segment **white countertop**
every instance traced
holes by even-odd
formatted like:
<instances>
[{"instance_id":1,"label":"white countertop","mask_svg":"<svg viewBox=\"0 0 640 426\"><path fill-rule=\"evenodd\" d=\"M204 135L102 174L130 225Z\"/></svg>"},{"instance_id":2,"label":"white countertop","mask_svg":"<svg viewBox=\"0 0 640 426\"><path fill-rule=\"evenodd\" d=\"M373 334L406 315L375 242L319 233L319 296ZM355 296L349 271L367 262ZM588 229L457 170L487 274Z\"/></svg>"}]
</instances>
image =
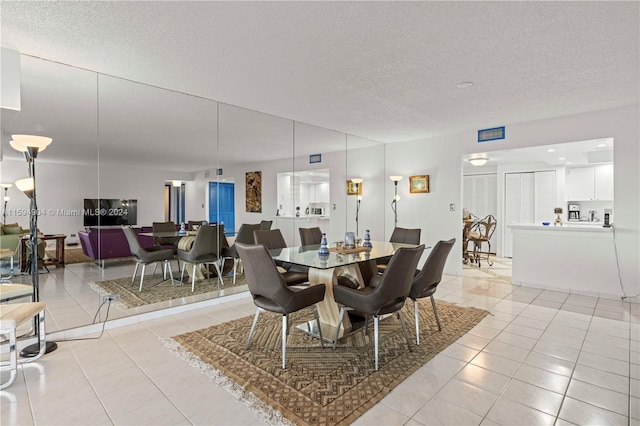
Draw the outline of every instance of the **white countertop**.
<instances>
[{"instance_id":1,"label":"white countertop","mask_svg":"<svg viewBox=\"0 0 640 426\"><path fill-rule=\"evenodd\" d=\"M331 217L327 215L301 215L298 217L290 215L281 215L279 216L275 216L275 218L280 218L299 219L315 218L322 219L328 219Z\"/></svg>"},{"instance_id":2,"label":"white countertop","mask_svg":"<svg viewBox=\"0 0 640 426\"><path fill-rule=\"evenodd\" d=\"M527 223L523 224L512 224L507 226L514 230L521 229L524 230L536 230L548 232L613 232L611 227L606 228L601 225L594 222L588 223L571 222L569 223L565 223L561 226L551 223L547 226L540 224Z\"/></svg>"}]
</instances>

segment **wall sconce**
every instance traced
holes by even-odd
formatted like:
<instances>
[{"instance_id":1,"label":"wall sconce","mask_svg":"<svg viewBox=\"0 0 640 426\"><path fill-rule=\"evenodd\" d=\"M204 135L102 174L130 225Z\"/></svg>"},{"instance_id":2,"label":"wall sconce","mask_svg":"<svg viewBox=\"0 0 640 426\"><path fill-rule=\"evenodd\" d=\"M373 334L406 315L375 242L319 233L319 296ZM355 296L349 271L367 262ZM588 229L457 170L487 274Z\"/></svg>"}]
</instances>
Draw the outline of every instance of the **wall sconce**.
<instances>
[{"instance_id":1,"label":"wall sconce","mask_svg":"<svg viewBox=\"0 0 640 426\"><path fill-rule=\"evenodd\" d=\"M477 167L485 165L488 161L489 160L485 157L480 157L476 158L471 158L469 161L472 165L477 166Z\"/></svg>"},{"instance_id":2,"label":"wall sconce","mask_svg":"<svg viewBox=\"0 0 640 426\"><path fill-rule=\"evenodd\" d=\"M39 293L38 248L37 228L38 212L36 193L36 183L35 160L38 156L39 152L43 151L51 144L52 139L47 137L28 135L12 135L11 146L18 151L24 153L28 164L29 174L29 178L19 180L15 182L17 188L21 190L30 200L30 210L29 214L30 222L30 233L29 240L31 248L30 259L31 266L30 270L33 289L33 302L39 301ZM34 357L38 355L41 349L40 344L39 327L36 326L37 343L25 347L21 352L21 357ZM46 342L46 354L57 349L57 344L54 342Z\"/></svg>"},{"instance_id":3,"label":"wall sconce","mask_svg":"<svg viewBox=\"0 0 640 426\"><path fill-rule=\"evenodd\" d=\"M7 194L8 189L14 185L11 183L2 183L1 185L0 183L0 187L4 188L4 197L3 202L4 200L3 215L3 224L6 224L6 211L8 202L10 198Z\"/></svg>"},{"instance_id":4,"label":"wall sconce","mask_svg":"<svg viewBox=\"0 0 640 426\"><path fill-rule=\"evenodd\" d=\"M390 180L394 182L394 197L391 204L392 209L394 213L394 228L397 227L397 203L399 199L398 192L398 182L402 180L404 176L389 176Z\"/></svg>"},{"instance_id":5,"label":"wall sconce","mask_svg":"<svg viewBox=\"0 0 640 426\"><path fill-rule=\"evenodd\" d=\"M354 178L350 180L355 184L356 188L356 196L357 200L356 207L356 215L355 219L356 223L356 238L359 234L359 211L361 203L362 197L359 193L360 184L362 184L363 180L362 178Z\"/></svg>"}]
</instances>

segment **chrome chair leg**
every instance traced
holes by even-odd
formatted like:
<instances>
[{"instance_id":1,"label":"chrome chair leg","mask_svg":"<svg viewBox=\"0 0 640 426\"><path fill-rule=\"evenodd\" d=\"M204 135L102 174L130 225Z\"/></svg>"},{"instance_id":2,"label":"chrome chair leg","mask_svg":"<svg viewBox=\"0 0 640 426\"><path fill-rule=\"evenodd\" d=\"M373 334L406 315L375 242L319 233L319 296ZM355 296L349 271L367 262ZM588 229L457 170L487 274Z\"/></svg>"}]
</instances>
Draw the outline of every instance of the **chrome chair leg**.
<instances>
[{"instance_id":1,"label":"chrome chair leg","mask_svg":"<svg viewBox=\"0 0 640 426\"><path fill-rule=\"evenodd\" d=\"M378 371L379 363L379 317L376 315L374 315L374 341L375 363L375 371Z\"/></svg>"},{"instance_id":2,"label":"chrome chair leg","mask_svg":"<svg viewBox=\"0 0 640 426\"><path fill-rule=\"evenodd\" d=\"M233 271L233 283L234 285L236 284L237 268L239 259L234 258Z\"/></svg>"},{"instance_id":3,"label":"chrome chair leg","mask_svg":"<svg viewBox=\"0 0 640 426\"><path fill-rule=\"evenodd\" d=\"M183 262L182 265L180 279L181 284L183 281L185 268L186 266L186 262Z\"/></svg>"},{"instance_id":4,"label":"chrome chair leg","mask_svg":"<svg viewBox=\"0 0 640 426\"><path fill-rule=\"evenodd\" d=\"M336 348L338 339L341 325L342 325L343 320L345 311L345 307L343 305L340 310L338 321L336 326L336 330L333 347L334 351Z\"/></svg>"},{"instance_id":5,"label":"chrome chair leg","mask_svg":"<svg viewBox=\"0 0 640 426\"><path fill-rule=\"evenodd\" d=\"M251 340L255 330L260 311L260 308L257 308L256 311L250 332L245 346L245 350L248 350L250 346Z\"/></svg>"},{"instance_id":6,"label":"chrome chair leg","mask_svg":"<svg viewBox=\"0 0 640 426\"><path fill-rule=\"evenodd\" d=\"M139 292L143 291L142 290L143 282L145 273L146 265L147 264L142 264L141 278L140 281Z\"/></svg>"},{"instance_id":7,"label":"chrome chair leg","mask_svg":"<svg viewBox=\"0 0 640 426\"><path fill-rule=\"evenodd\" d=\"M416 339L416 343L419 347L420 343L419 324L419 312L418 303L417 299L415 300L414 301L414 317L415 323Z\"/></svg>"},{"instance_id":8,"label":"chrome chair leg","mask_svg":"<svg viewBox=\"0 0 640 426\"><path fill-rule=\"evenodd\" d=\"M134 270L133 276L131 282L131 284L132 286L135 280L135 276L136 277L139 265L139 264L137 261Z\"/></svg>"},{"instance_id":9,"label":"chrome chair leg","mask_svg":"<svg viewBox=\"0 0 640 426\"><path fill-rule=\"evenodd\" d=\"M286 315L281 316L283 321L282 326L282 368L284 371L286 364L286 342L288 331L288 315L284 314Z\"/></svg>"},{"instance_id":10,"label":"chrome chair leg","mask_svg":"<svg viewBox=\"0 0 640 426\"><path fill-rule=\"evenodd\" d=\"M172 286L175 282L172 271L169 259L164 261L165 265L165 269L168 269L171 281ZM164 272L165 278L166 280L166 272Z\"/></svg>"},{"instance_id":11,"label":"chrome chair leg","mask_svg":"<svg viewBox=\"0 0 640 426\"><path fill-rule=\"evenodd\" d=\"M196 264L193 264L192 279L192 292L194 292L195 284L196 268Z\"/></svg>"},{"instance_id":12,"label":"chrome chair leg","mask_svg":"<svg viewBox=\"0 0 640 426\"><path fill-rule=\"evenodd\" d=\"M156 272L158 263L156 261L154 264L154 268L152 272L152 276L154 276Z\"/></svg>"},{"instance_id":13,"label":"chrome chair leg","mask_svg":"<svg viewBox=\"0 0 640 426\"><path fill-rule=\"evenodd\" d=\"M438 309L436 305L435 300L433 295L430 296L432 305L434 311L434 315L436 319L438 326L439 331L443 330L442 329L441 324L439 317Z\"/></svg>"},{"instance_id":14,"label":"chrome chair leg","mask_svg":"<svg viewBox=\"0 0 640 426\"><path fill-rule=\"evenodd\" d=\"M324 347L324 342L319 316L317 305L314 305L314 314L318 330L319 338L320 338L321 346Z\"/></svg>"}]
</instances>

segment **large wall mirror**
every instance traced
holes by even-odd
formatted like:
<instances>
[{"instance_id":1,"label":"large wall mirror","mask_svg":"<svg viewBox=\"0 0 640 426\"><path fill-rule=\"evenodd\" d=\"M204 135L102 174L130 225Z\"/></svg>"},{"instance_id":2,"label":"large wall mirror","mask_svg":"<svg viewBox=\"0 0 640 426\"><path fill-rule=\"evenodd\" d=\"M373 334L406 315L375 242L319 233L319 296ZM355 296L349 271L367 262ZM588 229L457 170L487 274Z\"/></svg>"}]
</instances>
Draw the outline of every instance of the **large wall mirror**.
<instances>
[{"instance_id":1,"label":"large wall mirror","mask_svg":"<svg viewBox=\"0 0 640 426\"><path fill-rule=\"evenodd\" d=\"M0 177L3 184L28 176L25 158L8 145L12 134L33 134L53 137L53 142L37 159L37 191L40 210L39 228L43 235L66 235L66 268L51 266L54 273L40 272L41 299L47 303L49 332L91 324L106 294L120 293L121 301L110 308L109 320L246 291L242 278L232 283L232 258L219 265L227 275L222 282L212 275L205 291L191 292L188 270L181 286L162 280L162 268L144 280L143 292L139 292L140 271L131 286L135 262L119 255L125 240L116 230L123 224L133 224L142 239L153 239L152 222L201 223L224 225L225 239L231 246L241 225L271 222L271 229L280 229L289 245L300 245L298 227L319 226L331 242L342 239L346 231L355 231L356 197L348 195L346 181L357 176L364 179L358 222L359 234L370 228L373 239L385 239L384 218L384 144L335 131L197 97L22 55L22 111L3 111ZM6 223L17 223L28 229L28 208L29 200L13 186L9 188ZM112 209L126 212L101 223L105 227L91 230L94 224L85 206L93 200L109 201ZM94 260L86 257L81 240L92 234L85 243L92 246ZM47 240L46 258L55 257L55 240ZM17 266L13 282L31 283L28 275L19 275ZM278 185L284 175L289 183L287 191ZM181 278L175 259L172 263L175 279ZM104 321L106 312L103 307L96 318ZM166 294L184 292L178 299ZM3 247L10 241L3 236ZM300 207L298 218L294 207Z\"/></svg>"}]
</instances>

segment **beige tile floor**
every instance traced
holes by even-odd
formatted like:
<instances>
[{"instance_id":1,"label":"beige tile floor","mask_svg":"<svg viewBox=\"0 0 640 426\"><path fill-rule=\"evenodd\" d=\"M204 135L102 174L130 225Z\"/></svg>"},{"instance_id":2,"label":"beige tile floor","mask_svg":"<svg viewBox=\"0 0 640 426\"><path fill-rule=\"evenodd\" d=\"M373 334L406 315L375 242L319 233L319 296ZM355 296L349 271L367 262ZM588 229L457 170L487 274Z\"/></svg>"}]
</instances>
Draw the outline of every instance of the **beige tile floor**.
<instances>
[{"instance_id":1,"label":"beige tile floor","mask_svg":"<svg viewBox=\"0 0 640 426\"><path fill-rule=\"evenodd\" d=\"M358 425L547 425L619 425L640 424L640 305L635 301L627 302L512 286L509 282L508 263L495 262L493 270L465 268L462 276L445 276L437 292L437 299L487 309L492 313L473 329L421 368L357 421ZM254 310L250 298L236 300L107 330L101 339L59 343L59 348L33 364L22 368L16 381L9 389L0 393L1 425L71 425L116 424L175 425L179 424L246 425L266 423L234 397L165 347L161 338L252 314ZM67 274L76 281L77 275L59 273L55 280L64 281Z\"/></svg>"}]
</instances>

